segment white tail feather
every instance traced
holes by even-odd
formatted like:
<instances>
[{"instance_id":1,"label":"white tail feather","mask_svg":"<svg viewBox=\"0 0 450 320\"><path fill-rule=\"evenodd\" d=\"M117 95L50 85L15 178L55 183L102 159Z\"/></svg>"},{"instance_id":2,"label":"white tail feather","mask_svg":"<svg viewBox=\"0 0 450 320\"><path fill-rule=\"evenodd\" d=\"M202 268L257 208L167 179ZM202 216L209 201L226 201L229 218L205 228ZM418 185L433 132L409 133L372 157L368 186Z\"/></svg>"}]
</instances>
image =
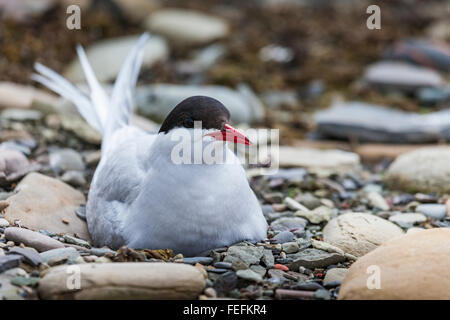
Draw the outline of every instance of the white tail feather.
<instances>
[{"instance_id":1,"label":"white tail feather","mask_svg":"<svg viewBox=\"0 0 450 320\"><path fill-rule=\"evenodd\" d=\"M40 74L33 74L32 79L42 84L75 104L80 114L90 125L101 133L103 137L102 148L107 140L115 130L129 124L133 103L133 91L136 84L143 57L143 48L150 35L145 32L139 39L137 43L127 57L123 65L115 82L111 96L109 98L96 78L85 53L81 46L77 47L78 56L90 90L90 99L61 75L39 63L35 63L35 70Z\"/></svg>"}]
</instances>

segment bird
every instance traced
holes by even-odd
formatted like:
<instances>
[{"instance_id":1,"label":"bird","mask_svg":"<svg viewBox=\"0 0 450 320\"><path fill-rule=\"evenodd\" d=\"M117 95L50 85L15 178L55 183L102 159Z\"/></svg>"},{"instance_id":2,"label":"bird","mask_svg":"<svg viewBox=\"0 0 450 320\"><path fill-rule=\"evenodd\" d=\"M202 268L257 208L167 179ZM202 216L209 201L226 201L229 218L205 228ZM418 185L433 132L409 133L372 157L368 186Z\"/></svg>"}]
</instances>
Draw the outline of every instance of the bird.
<instances>
[{"instance_id":1,"label":"bird","mask_svg":"<svg viewBox=\"0 0 450 320\"><path fill-rule=\"evenodd\" d=\"M129 124L133 109L133 94L142 62L144 45L151 36L145 32L130 51L119 72L110 95L106 94L96 77L83 48L78 44L77 52L90 92L87 96L62 76L36 61L32 78L74 104L83 118L102 135L101 158L91 181L86 207L86 219L93 244L97 247L106 246L116 250L123 246L139 249L170 249L185 256L193 256L243 241L256 242L266 240L268 226L257 198L250 186L244 169L232 150L227 147L228 141L246 145L251 143L246 136L230 125L230 113L221 102L211 97L203 96L188 97L175 106L163 122L158 133L150 133ZM194 150L199 147L204 150L209 149L224 155L224 161L195 163L195 152L188 153L190 147ZM187 134L195 137L184 143L178 140ZM173 151L185 147L179 154Z\"/></svg>"}]
</instances>

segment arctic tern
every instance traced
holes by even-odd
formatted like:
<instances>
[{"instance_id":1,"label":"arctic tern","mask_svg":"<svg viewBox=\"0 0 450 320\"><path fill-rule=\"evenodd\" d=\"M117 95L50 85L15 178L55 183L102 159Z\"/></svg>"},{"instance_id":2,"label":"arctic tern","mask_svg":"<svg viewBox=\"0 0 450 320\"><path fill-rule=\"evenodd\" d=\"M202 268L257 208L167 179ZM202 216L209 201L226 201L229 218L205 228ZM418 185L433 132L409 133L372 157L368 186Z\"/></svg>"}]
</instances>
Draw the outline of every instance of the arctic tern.
<instances>
[{"instance_id":1,"label":"arctic tern","mask_svg":"<svg viewBox=\"0 0 450 320\"><path fill-rule=\"evenodd\" d=\"M88 228L95 246L106 246L116 249L124 245L134 248L160 249L167 248L187 256L192 256L208 250L246 240L254 242L264 240L267 235L267 224L258 201L250 187L244 170L234 154L226 145L228 141L249 145L249 140L229 124L230 114L224 105L213 98L202 96L190 97L180 102L168 115L157 134L151 134L129 124L133 103L133 94L142 62L143 48L150 35L144 33L127 57L116 79L111 95L107 95L97 80L82 47L78 46L77 51L90 91L89 97L56 72L36 62L33 79L74 103L82 117L94 128L102 134L101 158L91 182L86 209ZM192 141L192 146L199 144L206 146L211 143L220 144L225 154L225 162L208 164L173 163L173 149L179 142L174 138L182 132L193 132L196 121L201 121L201 138Z\"/></svg>"}]
</instances>

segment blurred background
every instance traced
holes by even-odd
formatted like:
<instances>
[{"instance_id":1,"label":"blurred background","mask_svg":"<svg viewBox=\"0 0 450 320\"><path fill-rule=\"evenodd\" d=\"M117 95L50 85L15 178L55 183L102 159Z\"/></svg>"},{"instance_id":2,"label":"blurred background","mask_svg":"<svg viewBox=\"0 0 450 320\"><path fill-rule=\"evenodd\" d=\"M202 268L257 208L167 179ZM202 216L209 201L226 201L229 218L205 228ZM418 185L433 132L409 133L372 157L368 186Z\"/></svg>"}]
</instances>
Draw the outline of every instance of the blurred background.
<instances>
[{"instance_id":1,"label":"blurred background","mask_svg":"<svg viewBox=\"0 0 450 320\"><path fill-rule=\"evenodd\" d=\"M12 1L0 0L0 79L4 85L13 84L39 86L31 80L34 62L40 62L62 74L75 83L85 82L76 55L76 45L81 44L87 50L89 59L100 81L106 84L113 82L128 51L141 33L148 30L153 36L147 47L136 94L137 112L159 123L181 98L199 93L218 97L231 110L233 123L280 129L281 144L308 144L339 139L352 144L339 146L347 149L361 142L386 143L433 143L448 140L450 122L444 119L446 114L434 113L448 106L450 92L447 82L450 65L450 50L446 43L450 40L450 5L448 1L425 1L406 0L384 1L268 0L232 1L81 0L77 1L31 0ZM380 7L381 28L370 30L365 23L371 14L365 12L371 3ZM67 10L73 3L80 8L80 29L71 30L66 26L73 12ZM3 91L11 92L7 86Z\"/></svg>"}]
</instances>

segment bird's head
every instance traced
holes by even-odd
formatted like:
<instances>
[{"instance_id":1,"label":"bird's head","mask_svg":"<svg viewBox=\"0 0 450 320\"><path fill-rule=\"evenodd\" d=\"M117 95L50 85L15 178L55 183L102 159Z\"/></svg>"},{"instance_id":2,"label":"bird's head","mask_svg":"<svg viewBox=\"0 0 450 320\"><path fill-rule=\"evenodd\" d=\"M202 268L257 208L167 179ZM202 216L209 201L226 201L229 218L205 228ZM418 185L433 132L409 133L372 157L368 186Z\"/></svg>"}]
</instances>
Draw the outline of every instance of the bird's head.
<instances>
[{"instance_id":1,"label":"bird's head","mask_svg":"<svg viewBox=\"0 0 450 320\"><path fill-rule=\"evenodd\" d=\"M229 124L230 118L230 114L227 108L220 102L213 98L205 96L192 96L180 102L169 114L164 121L158 133L167 133L171 130L177 128L194 128L195 122L201 122L201 128L208 131L204 136L209 136L219 141L228 141L241 144L251 145L249 139Z\"/></svg>"}]
</instances>

